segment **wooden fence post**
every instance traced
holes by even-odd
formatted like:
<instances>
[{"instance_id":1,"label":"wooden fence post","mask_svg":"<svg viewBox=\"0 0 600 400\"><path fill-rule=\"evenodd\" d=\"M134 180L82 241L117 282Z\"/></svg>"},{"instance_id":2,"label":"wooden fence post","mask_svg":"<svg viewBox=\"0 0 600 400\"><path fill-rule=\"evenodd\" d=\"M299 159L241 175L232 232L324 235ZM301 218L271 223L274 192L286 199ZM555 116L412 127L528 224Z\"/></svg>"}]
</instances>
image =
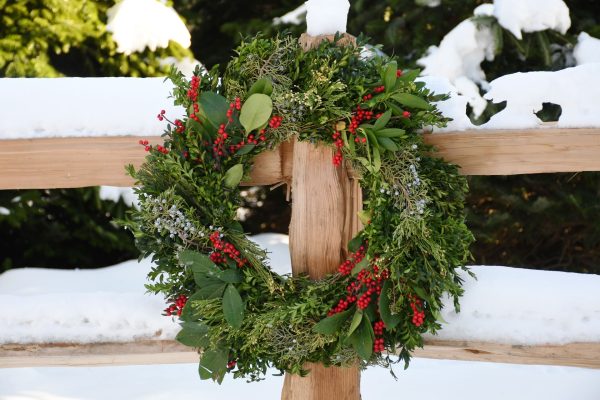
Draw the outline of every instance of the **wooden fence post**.
<instances>
[{"instance_id":1,"label":"wooden fence post","mask_svg":"<svg viewBox=\"0 0 600 400\"><path fill-rule=\"evenodd\" d=\"M292 182L292 213L289 234L293 274L306 273L313 279L319 279L329 273L335 272L347 255L347 243L360 229L357 213L362 208L362 195L358 180L346 166L336 167L332 164L333 150L330 146L295 141L293 149ZM326 367L320 364L310 363L304 366L311 372L306 378L286 373L281 399L286 400L360 400L360 372L357 366L347 368L337 367ZM311 37L305 34L299 40L305 52L315 46L322 40L331 40L332 37ZM348 35L343 44L351 44L354 38Z\"/></svg>"}]
</instances>

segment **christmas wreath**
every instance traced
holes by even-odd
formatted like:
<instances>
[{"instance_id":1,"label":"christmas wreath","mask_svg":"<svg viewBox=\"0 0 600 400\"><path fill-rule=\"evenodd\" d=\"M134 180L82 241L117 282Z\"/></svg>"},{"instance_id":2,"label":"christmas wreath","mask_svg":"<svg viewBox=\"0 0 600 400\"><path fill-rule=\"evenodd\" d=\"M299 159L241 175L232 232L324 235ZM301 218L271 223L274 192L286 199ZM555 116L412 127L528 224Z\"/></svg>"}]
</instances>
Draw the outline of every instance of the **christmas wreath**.
<instances>
[{"instance_id":1,"label":"christmas wreath","mask_svg":"<svg viewBox=\"0 0 600 400\"><path fill-rule=\"evenodd\" d=\"M141 208L126 223L133 231L142 256L151 256L155 262L147 289L164 294L170 303L164 314L178 317L182 328L176 340L201 351L199 377L221 381L227 372L256 381L270 368L304 375L303 364L314 361L328 365L389 365L401 359L408 364L412 350L423 344L422 333L438 331L442 296L449 295L457 308L462 289L458 271L468 260L472 236L464 224L463 203L468 184L453 166L436 157L433 149L423 143L421 128L443 125L446 121L432 103L445 97L433 94L417 80L418 70L401 71L392 57L370 55L361 37L354 46L325 41L313 50L303 51L294 37L283 35L273 39L256 38L243 42L220 78L217 67L209 71L197 69L190 81L176 71L171 72L174 103L185 107L186 117L171 121L162 111L157 117L168 122L162 145L139 141L148 153L145 163L137 170L129 165L128 172L136 179ZM328 143L334 148L333 169L345 162L357 172L366 201L359 217L365 226L348 244L349 256L336 273L314 282L305 276L280 276L269 269L267 253L246 237L235 213L240 203L240 182L251 172L253 157L294 137L302 141Z\"/></svg>"}]
</instances>

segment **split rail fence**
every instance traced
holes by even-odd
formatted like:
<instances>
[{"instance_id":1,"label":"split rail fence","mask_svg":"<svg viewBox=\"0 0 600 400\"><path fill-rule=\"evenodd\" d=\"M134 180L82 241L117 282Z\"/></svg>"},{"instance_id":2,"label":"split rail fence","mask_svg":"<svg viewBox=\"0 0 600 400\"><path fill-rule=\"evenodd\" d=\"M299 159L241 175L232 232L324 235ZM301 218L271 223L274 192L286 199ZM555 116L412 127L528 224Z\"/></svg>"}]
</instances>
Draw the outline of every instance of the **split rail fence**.
<instances>
[{"instance_id":1,"label":"split rail fence","mask_svg":"<svg viewBox=\"0 0 600 400\"><path fill-rule=\"evenodd\" d=\"M439 156L460 166L463 175L507 175L533 173L600 171L600 129L561 129L549 127L531 130L466 131L425 135L426 141L439 149ZM0 189L51 188L69 188L101 185L130 186L134 183L124 172L124 164L141 165L146 154L138 144L138 138L131 136L114 137L51 138L7 140L0 141ZM145 340L127 343L98 343L86 344L56 343L0 344L0 367L150 364L193 362L199 360L196 353L174 341L156 340ZM597 342L556 345L524 345L467 341L427 340L424 348L415 352L416 357L529 364L542 364L600 368L600 337ZM283 182L289 183L294 173L294 144L287 143L274 150L257 156L251 179L246 185L273 185Z\"/></svg>"}]
</instances>

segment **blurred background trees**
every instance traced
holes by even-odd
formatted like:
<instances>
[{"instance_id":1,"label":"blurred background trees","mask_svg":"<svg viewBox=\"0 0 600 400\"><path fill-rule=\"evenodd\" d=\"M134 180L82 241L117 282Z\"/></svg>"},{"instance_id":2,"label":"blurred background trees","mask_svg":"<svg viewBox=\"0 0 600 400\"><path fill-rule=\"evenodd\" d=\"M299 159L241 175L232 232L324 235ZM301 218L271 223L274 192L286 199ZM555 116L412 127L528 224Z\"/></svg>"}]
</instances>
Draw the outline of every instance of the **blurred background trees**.
<instances>
[{"instance_id":1,"label":"blurred background trees","mask_svg":"<svg viewBox=\"0 0 600 400\"><path fill-rule=\"evenodd\" d=\"M468 222L477 239L473 249L476 263L509 265L600 273L600 173L580 173L576 174L548 174L501 177L470 177L471 191L467 206ZM22 0L8 2L0 0L0 7L3 11L0 27L0 76L151 76L165 73L160 60L167 56L183 57L190 53L173 43L168 48L125 55L116 52L116 45L105 29L107 8L113 5L114 1L52 0L47 2ZM12 211L9 215L0 215L0 229L4 231L0 267L23 266L100 266L135 256L135 250L109 220L123 215L124 205L98 200L97 189L79 189L75 191L49 191L1 192L0 206ZM347 30L355 34L362 32L371 37L374 44L381 43L386 53L398 55L407 68L414 68L429 46L438 44L447 33L463 20L472 17L474 8L485 1L476 0L353 0ZM273 20L300 6L303 0L269 0L258 2L237 2L225 0L175 0L170 2L185 21L192 35L191 53L208 67L218 64L224 66L242 37L259 33L269 37L284 29L298 34L304 31L304 24L274 24ZM565 35L550 30L526 34L520 41L490 18L478 21L492 26L498 40L496 59L482 63L488 80L516 71L555 70L571 66L573 62L571 53L578 33L582 31L600 38L600 14L593 0L566 0L572 21L571 27ZM246 216L245 227L248 232L287 232L290 207L285 200L285 189L248 189L242 215ZM90 242L95 251L73 251L74 242L50 234L57 224L74 233L79 247ZM33 237L49 246L38 246L39 253L24 245ZM559 117L560 109L548 109L542 117L549 120ZM482 119L498 111L499 106L490 104ZM32 231L49 233L47 237L30 235ZM69 208L69 212L48 217L63 208ZM93 216L104 215L104 220Z\"/></svg>"}]
</instances>

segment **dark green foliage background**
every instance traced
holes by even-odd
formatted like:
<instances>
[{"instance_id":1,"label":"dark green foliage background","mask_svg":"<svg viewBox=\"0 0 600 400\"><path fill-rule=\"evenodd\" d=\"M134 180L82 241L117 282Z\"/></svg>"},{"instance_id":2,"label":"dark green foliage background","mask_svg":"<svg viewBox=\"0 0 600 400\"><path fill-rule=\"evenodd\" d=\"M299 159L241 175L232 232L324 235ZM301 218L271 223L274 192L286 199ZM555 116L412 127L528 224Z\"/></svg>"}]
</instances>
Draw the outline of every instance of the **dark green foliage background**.
<instances>
[{"instance_id":1,"label":"dark green foliage background","mask_svg":"<svg viewBox=\"0 0 600 400\"><path fill-rule=\"evenodd\" d=\"M512 265L600 273L600 173L580 173L501 177L470 177L471 191L468 201L468 222L477 239L473 251L477 263ZM148 52L127 57L115 54L115 47L108 34L100 34L96 29L104 17L104 11L114 2L73 0L59 7L59 1L0 0L1 17L0 30L0 76L56 76L61 74L87 76L146 76L160 74L153 55ZM419 6L415 0L357 0L352 2L348 28L351 33L363 32L373 38L372 43L382 43L384 52L400 56L410 68L430 45L437 45L445 34L471 14L481 0L442 0L442 5L434 8ZM258 2L243 2L223 0L175 0L171 3L185 19L192 33L192 52L208 67L218 64L224 65L243 36L262 32L268 37L283 28L298 34L304 31L304 26L272 26L272 20L302 4L302 0L270 0ZM570 9L572 26L565 36L551 31L526 35L520 43L508 32L502 31L502 45L494 62L485 62L483 66L489 81L502 74L518 71L561 69L569 64L568 53L581 30L600 38L600 5L592 0L565 0ZM19 266L57 266L55 261L72 250L68 242L54 241L51 235L44 236L46 222L37 208L24 205L22 215L0 216L2 235L0 267ZM244 226L250 232L272 231L287 232L290 205L285 202L285 189L271 192L264 190L246 200L250 215ZM91 251L69 262L61 258L60 266L95 267L135 255L135 251L130 243L124 252L121 239L113 240L99 234L95 237L110 256L108 260ZM42 253L24 253L17 244L31 239L25 228L13 229L18 218L39 227L36 240L51 243ZM55 11L46 17L47 23L32 23L33 17L27 15L33 9L49 9L53 6ZM63 197L62 207L71 207L74 214L94 218L71 197ZM0 206L12 209L18 206L10 201L16 193L0 195ZM6 10L17 5L22 8L17 18ZM87 17L69 25L64 22L86 13ZM25 46L31 42L37 53L23 53ZM488 117L498 108L491 106L484 117ZM182 49L168 48L169 53L180 54ZM39 192L32 201L43 197ZM11 60L22 60L18 66Z\"/></svg>"}]
</instances>

